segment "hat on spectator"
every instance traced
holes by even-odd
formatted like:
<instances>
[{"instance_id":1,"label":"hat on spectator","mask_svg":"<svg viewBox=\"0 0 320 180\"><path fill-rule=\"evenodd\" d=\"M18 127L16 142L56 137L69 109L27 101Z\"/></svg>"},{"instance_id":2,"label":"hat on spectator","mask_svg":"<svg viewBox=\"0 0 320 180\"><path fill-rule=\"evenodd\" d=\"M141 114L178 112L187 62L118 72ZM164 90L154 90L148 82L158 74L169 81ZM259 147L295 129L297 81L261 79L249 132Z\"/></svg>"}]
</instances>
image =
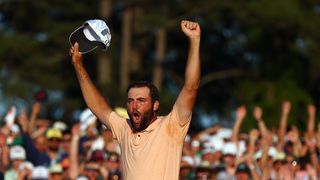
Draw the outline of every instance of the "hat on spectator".
<instances>
[{"instance_id":1,"label":"hat on spectator","mask_svg":"<svg viewBox=\"0 0 320 180\"><path fill-rule=\"evenodd\" d=\"M32 170L34 167L33 163L29 161L26 161L22 162L19 166L19 170L21 170L21 171L25 169L26 168L30 170Z\"/></svg>"},{"instance_id":2,"label":"hat on spectator","mask_svg":"<svg viewBox=\"0 0 320 180\"><path fill-rule=\"evenodd\" d=\"M220 128L220 130L219 128L216 134L216 136L217 136L223 139L230 139L232 135L232 130L228 128Z\"/></svg>"},{"instance_id":3,"label":"hat on spectator","mask_svg":"<svg viewBox=\"0 0 320 180\"><path fill-rule=\"evenodd\" d=\"M185 155L185 157L184 155L181 159L181 165L188 166L194 166L195 164L195 163L194 159L190 156Z\"/></svg>"},{"instance_id":4,"label":"hat on spectator","mask_svg":"<svg viewBox=\"0 0 320 180\"><path fill-rule=\"evenodd\" d=\"M59 174L57 173L63 173L63 169L61 164L55 164L51 166L49 170L50 173L57 174L55 173Z\"/></svg>"},{"instance_id":5,"label":"hat on spectator","mask_svg":"<svg viewBox=\"0 0 320 180\"><path fill-rule=\"evenodd\" d=\"M122 107L116 107L115 110L116 113L120 116L127 119L129 118L129 116L126 109Z\"/></svg>"},{"instance_id":6,"label":"hat on spectator","mask_svg":"<svg viewBox=\"0 0 320 180\"><path fill-rule=\"evenodd\" d=\"M238 165L236 169L236 173L240 173L243 172L248 174L252 174L251 173L249 166L245 163L242 163L238 164Z\"/></svg>"},{"instance_id":7,"label":"hat on spectator","mask_svg":"<svg viewBox=\"0 0 320 180\"><path fill-rule=\"evenodd\" d=\"M58 121L54 123L53 126L54 129L60 129L58 130L63 131L67 130L67 126L64 122L60 121Z\"/></svg>"},{"instance_id":8,"label":"hat on spectator","mask_svg":"<svg viewBox=\"0 0 320 180\"><path fill-rule=\"evenodd\" d=\"M228 180L232 179L232 177L228 172L224 171L219 171L218 173L217 171L216 179L219 180Z\"/></svg>"},{"instance_id":9,"label":"hat on spectator","mask_svg":"<svg viewBox=\"0 0 320 180\"><path fill-rule=\"evenodd\" d=\"M91 153L91 157L90 160L92 161L96 161L94 162L99 161L104 161L106 157L106 154L104 150L95 150Z\"/></svg>"},{"instance_id":10,"label":"hat on spectator","mask_svg":"<svg viewBox=\"0 0 320 180\"><path fill-rule=\"evenodd\" d=\"M9 156L11 160L17 160L15 159L25 160L26 158L26 152L24 148L22 146L16 145L17 146L13 146L10 148L10 152Z\"/></svg>"},{"instance_id":11,"label":"hat on spectator","mask_svg":"<svg viewBox=\"0 0 320 180\"><path fill-rule=\"evenodd\" d=\"M92 113L90 109L89 110L88 108L84 110L80 115L80 128L83 132L84 131L92 124L97 120L97 117Z\"/></svg>"},{"instance_id":12,"label":"hat on spectator","mask_svg":"<svg viewBox=\"0 0 320 180\"><path fill-rule=\"evenodd\" d=\"M207 147L201 150L202 155L206 154L213 153L217 152L215 148L212 146L211 147Z\"/></svg>"},{"instance_id":13,"label":"hat on spectator","mask_svg":"<svg viewBox=\"0 0 320 180\"><path fill-rule=\"evenodd\" d=\"M89 178L85 176L80 176L75 179L77 180L89 180Z\"/></svg>"},{"instance_id":14,"label":"hat on spectator","mask_svg":"<svg viewBox=\"0 0 320 180\"><path fill-rule=\"evenodd\" d=\"M278 153L275 147L271 146L268 151L268 156L272 157L273 159L277 154ZM262 150L257 151L254 155L254 159L256 159L256 160L261 158L262 154Z\"/></svg>"},{"instance_id":15,"label":"hat on spectator","mask_svg":"<svg viewBox=\"0 0 320 180\"><path fill-rule=\"evenodd\" d=\"M98 138L92 142L91 146L91 150L93 151L96 150L100 150L104 149L105 143L102 137L100 137Z\"/></svg>"},{"instance_id":16,"label":"hat on spectator","mask_svg":"<svg viewBox=\"0 0 320 180\"><path fill-rule=\"evenodd\" d=\"M48 168L47 168L44 166L37 166L33 168L32 173L32 179L48 179L49 177L49 172Z\"/></svg>"},{"instance_id":17,"label":"hat on spectator","mask_svg":"<svg viewBox=\"0 0 320 180\"><path fill-rule=\"evenodd\" d=\"M63 136L61 130L55 128L51 128L49 129L48 129L46 133L46 137L49 139L51 138L55 138L62 139Z\"/></svg>"},{"instance_id":18,"label":"hat on spectator","mask_svg":"<svg viewBox=\"0 0 320 180\"><path fill-rule=\"evenodd\" d=\"M237 154L237 147L235 143L231 142L226 142L228 143L225 143L222 149L222 154L225 155L231 155L236 156Z\"/></svg>"},{"instance_id":19,"label":"hat on spectator","mask_svg":"<svg viewBox=\"0 0 320 180\"><path fill-rule=\"evenodd\" d=\"M277 161L281 161L285 159L286 155L284 152L277 152L277 154L273 157L273 161L276 162Z\"/></svg>"},{"instance_id":20,"label":"hat on spectator","mask_svg":"<svg viewBox=\"0 0 320 180\"><path fill-rule=\"evenodd\" d=\"M206 142L203 143L204 147L206 148L208 147L213 148L217 151L221 151L224 144L224 140L218 136L216 135L214 136L208 136Z\"/></svg>"},{"instance_id":21,"label":"hat on spectator","mask_svg":"<svg viewBox=\"0 0 320 180\"><path fill-rule=\"evenodd\" d=\"M111 40L111 34L109 29L105 21L98 19L91 19L93 20L88 20L81 26L73 32L71 34L69 37L70 44L73 46L75 42L79 42L79 51L84 54L89 52L99 47L106 49L109 47Z\"/></svg>"}]
</instances>

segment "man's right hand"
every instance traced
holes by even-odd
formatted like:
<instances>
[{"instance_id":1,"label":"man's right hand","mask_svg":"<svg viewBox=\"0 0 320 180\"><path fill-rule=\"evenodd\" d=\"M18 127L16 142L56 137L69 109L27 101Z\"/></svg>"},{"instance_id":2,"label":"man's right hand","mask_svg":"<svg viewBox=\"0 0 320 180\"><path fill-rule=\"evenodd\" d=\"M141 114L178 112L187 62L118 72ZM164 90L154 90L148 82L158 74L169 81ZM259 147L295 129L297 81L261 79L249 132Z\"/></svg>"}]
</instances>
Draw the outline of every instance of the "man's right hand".
<instances>
[{"instance_id":1,"label":"man's right hand","mask_svg":"<svg viewBox=\"0 0 320 180\"><path fill-rule=\"evenodd\" d=\"M79 52L79 44L77 42L70 48L70 52L69 52L72 57L72 63L75 64L82 63L83 57L81 52Z\"/></svg>"}]
</instances>

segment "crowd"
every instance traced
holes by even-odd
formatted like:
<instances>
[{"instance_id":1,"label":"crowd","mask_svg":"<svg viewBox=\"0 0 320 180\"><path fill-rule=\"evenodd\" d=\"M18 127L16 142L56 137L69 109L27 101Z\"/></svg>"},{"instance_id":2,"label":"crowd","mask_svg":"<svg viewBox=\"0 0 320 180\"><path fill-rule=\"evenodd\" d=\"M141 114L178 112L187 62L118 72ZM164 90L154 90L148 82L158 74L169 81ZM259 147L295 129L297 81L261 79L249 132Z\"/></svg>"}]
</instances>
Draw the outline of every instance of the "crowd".
<instances>
[{"instance_id":1,"label":"crowd","mask_svg":"<svg viewBox=\"0 0 320 180\"><path fill-rule=\"evenodd\" d=\"M240 106L236 111L236 118L233 127L229 128L216 124L196 134L188 133L185 139L182 154L180 173L180 180L207 179L229 180L239 179L269 179L280 180L284 179L307 180L317 180L320 176L319 160L320 140L320 123L316 125L316 108L312 104L307 107L308 114L307 121L307 130L301 133L295 125L288 124L288 118L291 108L290 102L286 101L281 106L282 111L278 128L268 129L263 119L263 108L256 106L253 111L253 116L256 120L258 129L251 129L248 134L240 131L241 125L248 113L245 106ZM48 179L52 180L67 179L89 180L104 179L121 179L121 165L120 160L121 154L119 146L110 129L100 124L96 117L87 109L82 112L79 118L80 122L69 127L66 122L58 121L52 122L51 120L37 118L42 107L40 103L34 103L30 115L23 110L17 110L13 107L9 109L6 116L1 120L0 143L0 179L10 180L35 179ZM119 115L125 116L125 114L118 111Z\"/></svg>"}]
</instances>

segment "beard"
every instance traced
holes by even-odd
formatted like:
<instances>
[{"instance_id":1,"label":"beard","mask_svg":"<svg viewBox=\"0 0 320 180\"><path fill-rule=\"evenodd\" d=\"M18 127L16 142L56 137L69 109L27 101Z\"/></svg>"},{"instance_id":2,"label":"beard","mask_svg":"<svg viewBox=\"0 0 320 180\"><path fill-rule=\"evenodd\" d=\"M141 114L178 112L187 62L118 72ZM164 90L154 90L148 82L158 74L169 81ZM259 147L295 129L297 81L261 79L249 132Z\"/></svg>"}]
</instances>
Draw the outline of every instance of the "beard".
<instances>
[{"instance_id":1,"label":"beard","mask_svg":"<svg viewBox=\"0 0 320 180\"><path fill-rule=\"evenodd\" d=\"M49 146L49 151L52 151L57 152L59 150L59 146Z\"/></svg>"},{"instance_id":2,"label":"beard","mask_svg":"<svg viewBox=\"0 0 320 180\"><path fill-rule=\"evenodd\" d=\"M151 109L149 111L145 112L142 114L137 111L133 111L132 113L128 113L130 118L130 121L132 125L132 127L135 131L140 132L148 127L152 121L155 117L156 113ZM139 116L141 119L139 123L135 123L133 119L134 119L134 116Z\"/></svg>"}]
</instances>

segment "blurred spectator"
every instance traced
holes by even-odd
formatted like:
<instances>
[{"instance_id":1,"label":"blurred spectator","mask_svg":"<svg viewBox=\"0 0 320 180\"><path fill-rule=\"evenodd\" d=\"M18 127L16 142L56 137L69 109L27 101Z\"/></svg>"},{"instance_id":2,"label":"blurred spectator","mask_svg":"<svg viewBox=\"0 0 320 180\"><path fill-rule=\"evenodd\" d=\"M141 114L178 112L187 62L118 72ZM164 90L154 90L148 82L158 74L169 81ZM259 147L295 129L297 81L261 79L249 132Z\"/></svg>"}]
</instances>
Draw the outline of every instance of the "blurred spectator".
<instances>
[{"instance_id":1,"label":"blurred spectator","mask_svg":"<svg viewBox=\"0 0 320 180\"><path fill-rule=\"evenodd\" d=\"M32 171L31 179L34 180L48 180L49 178L49 169L47 167L43 166L37 166L33 168Z\"/></svg>"},{"instance_id":2,"label":"blurred spectator","mask_svg":"<svg viewBox=\"0 0 320 180\"><path fill-rule=\"evenodd\" d=\"M113 176L118 176L116 177L121 178L122 176L121 170L120 155L118 153L114 152L109 152L106 164L106 166L109 172L109 176L108 174L109 179L114 179L115 177Z\"/></svg>"},{"instance_id":3,"label":"blurred spectator","mask_svg":"<svg viewBox=\"0 0 320 180\"><path fill-rule=\"evenodd\" d=\"M105 146L104 147L105 151L110 152L117 152L118 154L122 153L120 151L120 147L119 145L114 138L111 130L105 126L104 125L100 126L102 127L101 129L102 135L104 142Z\"/></svg>"},{"instance_id":4,"label":"blurred spectator","mask_svg":"<svg viewBox=\"0 0 320 180\"><path fill-rule=\"evenodd\" d=\"M195 180L214 180L216 179L215 174L213 169L209 167L202 167L200 166L196 168L195 175Z\"/></svg>"},{"instance_id":5,"label":"blurred spectator","mask_svg":"<svg viewBox=\"0 0 320 180\"><path fill-rule=\"evenodd\" d=\"M18 179L18 173L20 169L19 168L22 163L26 160L26 153L25 149L21 146L12 146L10 149L9 160L10 158L11 163L10 167L5 173L5 179L8 180L14 179Z\"/></svg>"},{"instance_id":6,"label":"blurred spectator","mask_svg":"<svg viewBox=\"0 0 320 180\"><path fill-rule=\"evenodd\" d=\"M62 139L62 133L59 129L55 129L51 128L46 131L46 136L45 134L46 139L45 142L47 142L47 151L41 151L35 146L34 142L30 137L28 134L24 134L23 138L24 146L26 149L28 155L28 159L36 165L36 166L41 165L48 167L57 163L61 160L62 154L63 153L59 151Z\"/></svg>"},{"instance_id":7,"label":"blurred spectator","mask_svg":"<svg viewBox=\"0 0 320 180\"><path fill-rule=\"evenodd\" d=\"M245 163L240 163L239 165L238 163L238 167L237 165L235 176L237 180L250 180L252 176L251 177L251 172L249 166Z\"/></svg>"},{"instance_id":8,"label":"blurred spectator","mask_svg":"<svg viewBox=\"0 0 320 180\"><path fill-rule=\"evenodd\" d=\"M68 179L68 176L64 176L63 171L62 165L60 164L54 164L56 165L52 165L49 169L49 180L59 180Z\"/></svg>"},{"instance_id":9,"label":"blurred spectator","mask_svg":"<svg viewBox=\"0 0 320 180\"><path fill-rule=\"evenodd\" d=\"M307 105L306 131L301 131L294 125L287 123L291 107L291 102L284 101L281 107L281 114L278 129L269 129L263 119L263 109L257 105L253 109L253 116L258 127L247 132L240 132L240 128L245 119L247 109L243 106L237 108L234 126L230 128L216 124L196 134L187 134L184 143L180 169L180 180L207 179L227 180L242 179L289 179L302 180L307 179L314 180L319 179L320 169L318 164L320 159L320 122L316 122L316 108L312 105ZM99 133L95 120L85 125L75 124L70 132L65 122L57 121L51 125L49 120L36 118L41 104L36 104L30 118L22 108L17 119L7 118L8 122L1 125L0 132L0 179L16 179L20 180L29 179L47 179L51 180L68 179L103 179L118 180L122 178L122 172L120 160L121 156L119 149L119 144L116 143L110 130L102 126ZM37 129L29 127L31 118L34 118L34 125ZM82 137L84 146L80 147L79 142Z\"/></svg>"}]
</instances>

